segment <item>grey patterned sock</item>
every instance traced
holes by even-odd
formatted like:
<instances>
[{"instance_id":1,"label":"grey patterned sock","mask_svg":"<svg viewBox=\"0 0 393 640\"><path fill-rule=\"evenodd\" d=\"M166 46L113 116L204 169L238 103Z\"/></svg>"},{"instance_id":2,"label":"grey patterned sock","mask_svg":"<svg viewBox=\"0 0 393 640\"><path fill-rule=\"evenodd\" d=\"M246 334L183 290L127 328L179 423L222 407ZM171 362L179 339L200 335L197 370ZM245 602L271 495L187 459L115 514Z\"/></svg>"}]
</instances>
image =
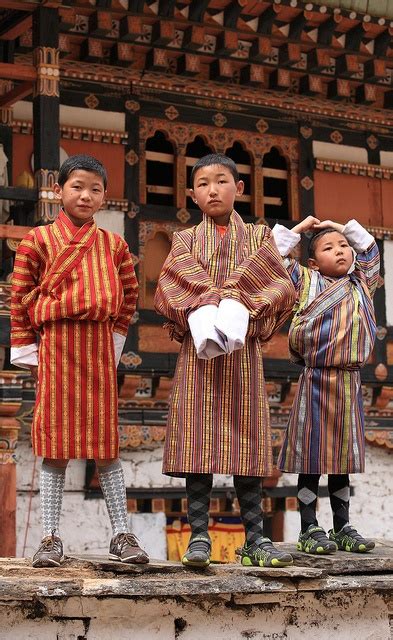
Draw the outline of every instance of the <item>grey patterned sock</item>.
<instances>
[{"instance_id":1,"label":"grey patterned sock","mask_svg":"<svg viewBox=\"0 0 393 640\"><path fill-rule=\"evenodd\" d=\"M129 532L127 509L126 491L123 471L120 460L118 459L111 464L101 469L98 466L98 476L106 504L114 536L120 533L124 533Z\"/></svg>"},{"instance_id":2,"label":"grey patterned sock","mask_svg":"<svg viewBox=\"0 0 393 640\"><path fill-rule=\"evenodd\" d=\"M210 497L212 488L213 478L213 474L187 474L186 479L186 492L188 500L188 519L191 529L191 539L198 536L209 537L208 530Z\"/></svg>"},{"instance_id":3,"label":"grey patterned sock","mask_svg":"<svg viewBox=\"0 0 393 640\"><path fill-rule=\"evenodd\" d=\"M55 467L44 463L43 461L40 473L40 497L43 537L50 536L53 530L59 537L59 524L65 479L66 468Z\"/></svg>"},{"instance_id":4,"label":"grey patterned sock","mask_svg":"<svg viewBox=\"0 0 393 640\"><path fill-rule=\"evenodd\" d=\"M237 476L235 475L233 479L236 492L240 508L242 521L245 528L246 536L246 541L248 546L253 544L263 537L263 523L262 500L262 485L260 477L244 476Z\"/></svg>"}]
</instances>

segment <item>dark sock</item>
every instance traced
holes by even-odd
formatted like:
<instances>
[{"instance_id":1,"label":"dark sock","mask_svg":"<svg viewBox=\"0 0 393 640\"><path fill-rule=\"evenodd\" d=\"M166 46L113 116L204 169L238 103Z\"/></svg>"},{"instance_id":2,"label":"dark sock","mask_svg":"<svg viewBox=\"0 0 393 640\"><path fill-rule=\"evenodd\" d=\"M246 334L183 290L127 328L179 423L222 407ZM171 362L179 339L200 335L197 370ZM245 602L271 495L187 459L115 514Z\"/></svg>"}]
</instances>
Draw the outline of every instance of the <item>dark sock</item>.
<instances>
[{"instance_id":1,"label":"dark sock","mask_svg":"<svg viewBox=\"0 0 393 640\"><path fill-rule=\"evenodd\" d=\"M333 528L336 533L342 529L349 521L349 511L350 489L349 477L348 474L342 474L338 475L332 474L328 474L328 487L331 507L333 514Z\"/></svg>"},{"instance_id":2,"label":"dark sock","mask_svg":"<svg viewBox=\"0 0 393 640\"><path fill-rule=\"evenodd\" d=\"M253 544L263 537L263 522L262 499L262 483L260 477L244 476L234 476L234 485L239 503L242 521L245 528L247 546Z\"/></svg>"},{"instance_id":3,"label":"dark sock","mask_svg":"<svg viewBox=\"0 0 393 640\"><path fill-rule=\"evenodd\" d=\"M298 491L297 495L301 521L301 532L304 533L310 525L314 525L318 526L318 523L316 515L316 506L318 495L318 491L320 475L316 474L299 474L298 481Z\"/></svg>"},{"instance_id":4,"label":"dark sock","mask_svg":"<svg viewBox=\"0 0 393 640\"><path fill-rule=\"evenodd\" d=\"M188 474L186 477L186 490L188 501L188 519L191 529L191 539L200 536L208 537L209 506L213 480L213 474Z\"/></svg>"}]
</instances>

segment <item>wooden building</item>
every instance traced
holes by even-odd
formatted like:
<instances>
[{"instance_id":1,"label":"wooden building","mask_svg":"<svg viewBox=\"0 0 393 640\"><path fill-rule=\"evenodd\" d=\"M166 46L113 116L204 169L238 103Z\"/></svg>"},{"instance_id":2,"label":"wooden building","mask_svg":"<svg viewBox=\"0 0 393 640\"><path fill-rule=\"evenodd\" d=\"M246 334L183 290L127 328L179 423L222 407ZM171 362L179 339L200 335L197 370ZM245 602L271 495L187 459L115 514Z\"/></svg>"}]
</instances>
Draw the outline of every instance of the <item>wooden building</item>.
<instances>
[{"instance_id":1,"label":"wooden building","mask_svg":"<svg viewBox=\"0 0 393 640\"><path fill-rule=\"evenodd\" d=\"M224 152L236 161L246 188L236 207L246 221L289 224L309 214L344 222L354 216L378 238L383 268L393 267L393 0L331 0L307 2L288 0L0 0L0 235L1 239L0 338L4 363L0 378L0 555L14 554L15 478L15 448L20 427L28 423L35 391L27 375L9 366L9 294L14 250L29 226L52 222L58 213L52 190L62 158L77 153L90 153L104 162L109 172L108 202L99 222L124 233L133 254L140 284L139 310L130 329L119 369L122 447L163 441L167 408L178 345L169 341L153 308L154 289L174 231L201 220L186 189L191 168L197 158L211 151ZM379 328L374 355L363 371L368 441L391 449L393 440L393 282L389 275L375 296ZM299 371L287 361L287 326L265 347L265 371L269 385L274 444L280 444ZM137 509L139 499L170 503L167 512L176 512L170 492L130 491L130 505ZM278 515L291 495L275 493L272 487L265 506L277 515L272 526L281 529ZM217 496L216 511L225 511L225 492ZM88 474L87 484L94 492L94 482Z\"/></svg>"}]
</instances>

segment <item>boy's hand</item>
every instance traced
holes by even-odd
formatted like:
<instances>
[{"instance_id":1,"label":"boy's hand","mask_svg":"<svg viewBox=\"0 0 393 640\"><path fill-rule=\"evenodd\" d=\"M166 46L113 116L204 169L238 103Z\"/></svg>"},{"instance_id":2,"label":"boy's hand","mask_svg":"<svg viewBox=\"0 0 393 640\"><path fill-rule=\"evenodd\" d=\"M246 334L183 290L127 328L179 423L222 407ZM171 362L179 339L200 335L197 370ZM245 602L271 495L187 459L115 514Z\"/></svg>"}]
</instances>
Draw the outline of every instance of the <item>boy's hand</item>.
<instances>
[{"instance_id":1,"label":"boy's hand","mask_svg":"<svg viewBox=\"0 0 393 640\"><path fill-rule=\"evenodd\" d=\"M322 224L319 219L315 217L310 215L295 226L291 230L295 233L301 234L313 229L318 225Z\"/></svg>"},{"instance_id":2,"label":"boy's hand","mask_svg":"<svg viewBox=\"0 0 393 640\"><path fill-rule=\"evenodd\" d=\"M315 231L319 231L324 229L327 228L331 228L335 230L340 233L342 233L345 225L331 221L332 220L325 220L321 222L318 222L317 226L316 224L315 226Z\"/></svg>"},{"instance_id":3,"label":"boy's hand","mask_svg":"<svg viewBox=\"0 0 393 640\"><path fill-rule=\"evenodd\" d=\"M36 384L38 383L38 366L34 365L29 365L30 372Z\"/></svg>"}]
</instances>

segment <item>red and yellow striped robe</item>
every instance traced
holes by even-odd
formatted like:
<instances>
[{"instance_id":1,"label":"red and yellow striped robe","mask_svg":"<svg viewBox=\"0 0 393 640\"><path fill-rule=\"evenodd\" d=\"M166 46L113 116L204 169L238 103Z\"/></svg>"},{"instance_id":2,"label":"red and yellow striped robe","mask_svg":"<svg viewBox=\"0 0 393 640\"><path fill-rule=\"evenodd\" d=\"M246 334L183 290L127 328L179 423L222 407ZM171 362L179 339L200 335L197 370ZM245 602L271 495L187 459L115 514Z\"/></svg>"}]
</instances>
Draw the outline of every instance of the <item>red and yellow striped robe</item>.
<instances>
[{"instance_id":1,"label":"red and yellow striped robe","mask_svg":"<svg viewBox=\"0 0 393 640\"><path fill-rule=\"evenodd\" d=\"M237 213L233 212L225 235L221 236L213 220L206 216L200 225L174 235L173 244L160 276L155 301L157 311L169 319L170 331L182 344L177 363L172 394L164 453L163 472L169 475L182 475L186 473L213 473L257 476L270 475L272 471L272 458L269 413L263 372L262 345L287 318L295 299L295 292L273 241L268 227L244 224ZM227 355L217 357L209 361L198 359L187 321L190 312L206 304L218 305L223 298L236 299L246 306L250 314L249 328L244 348Z\"/></svg>"},{"instance_id":2,"label":"red and yellow striped robe","mask_svg":"<svg viewBox=\"0 0 393 640\"><path fill-rule=\"evenodd\" d=\"M138 288L131 256L125 241L113 233L98 229L93 220L80 227L75 227L63 211L59 215L53 224L32 229L20 244L16 255L12 284L11 325L11 347L21 347L35 343L39 333L38 374L39 378L32 429L32 443L35 455L58 459L81 458L110 459L118 456L117 380L113 338L114 332L125 336L135 308Z\"/></svg>"}]
</instances>

